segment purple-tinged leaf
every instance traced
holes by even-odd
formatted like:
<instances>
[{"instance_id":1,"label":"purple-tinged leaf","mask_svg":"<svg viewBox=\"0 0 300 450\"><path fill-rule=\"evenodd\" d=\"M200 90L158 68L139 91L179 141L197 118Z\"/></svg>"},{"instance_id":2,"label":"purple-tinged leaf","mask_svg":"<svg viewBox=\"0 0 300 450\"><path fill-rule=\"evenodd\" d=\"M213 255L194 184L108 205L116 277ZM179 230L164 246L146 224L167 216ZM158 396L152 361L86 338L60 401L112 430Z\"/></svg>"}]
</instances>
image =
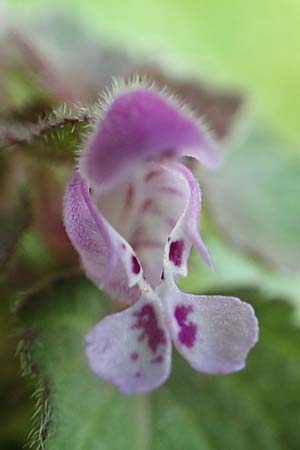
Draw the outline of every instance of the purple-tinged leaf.
<instances>
[{"instance_id":1,"label":"purple-tinged leaf","mask_svg":"<svg viewBox=\"0 0 300 450\"><path fill-rule=\"evenodd\" d=\"M238 249L269 263L280 270L293 273L299 273L300 267L300 243L299 234L300 212L299 200L300 196L300 160L282 140L266 129L256 128L252 126L244 136L240 136L225 153L224 163L217 172L208 176L204 172L200 175L207 192L207 202L214 219L222 232Z\"/></svg>"},{"instance_id":2,"label":"purple-tinged leaf","mask_svg":"<svg viewBox=\"0 0 300 450\"><path fill-rule=\"evenodd\" d=\"M76 148L82 138L82 133L87 130L95 118L91 111L83 108L78 109L80 110L69 111L62 109L52 113L48 118L36 124L28 125L22 125L15 123L0 122L0 151L5 152L9 150L19 151L23 151L26 155L41 158L60 161L73 161Z\"/></svg>"}]
</instances>

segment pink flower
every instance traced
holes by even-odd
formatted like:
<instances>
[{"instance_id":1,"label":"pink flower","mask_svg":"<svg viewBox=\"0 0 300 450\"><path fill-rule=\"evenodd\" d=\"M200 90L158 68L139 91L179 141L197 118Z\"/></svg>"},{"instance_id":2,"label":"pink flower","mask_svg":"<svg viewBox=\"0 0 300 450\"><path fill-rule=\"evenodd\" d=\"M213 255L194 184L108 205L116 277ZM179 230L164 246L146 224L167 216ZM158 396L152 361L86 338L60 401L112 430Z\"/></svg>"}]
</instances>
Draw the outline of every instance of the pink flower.
<instances>
[{"instance_id":1,"label":"pink flower","mask_svg":"<svg viewBox=\"0 0 300 450\"><path fill-rule=\"evenodd\" d=\"M169 376L171 365L171 341L194 369L213 374L224 374L240 370L244 367L247 354L257 341L258 325L252 307L236 298L219 296L197 296L180 291L176 282L179 275L186 276L188 272L188 259L192 245L196 248L208 265L212 263L198 230L200 217L201 201L199 186L191 171L180 162L180 157L190 156L211 167L215 166L218 160L212 140L192 114L173 99L145 85L137 83L115 89L102 109L101 115L79 158L79 168L66 191L64 205L64 219L66 230L81 259L82 265L88 277L112 296L126 301L132 305L125 310L108 316L95 326L86 337L86 352L90 367L99 376L114 383L122 392L133 393L152 390L162 384Z\"/></svg>"}]
</instances>

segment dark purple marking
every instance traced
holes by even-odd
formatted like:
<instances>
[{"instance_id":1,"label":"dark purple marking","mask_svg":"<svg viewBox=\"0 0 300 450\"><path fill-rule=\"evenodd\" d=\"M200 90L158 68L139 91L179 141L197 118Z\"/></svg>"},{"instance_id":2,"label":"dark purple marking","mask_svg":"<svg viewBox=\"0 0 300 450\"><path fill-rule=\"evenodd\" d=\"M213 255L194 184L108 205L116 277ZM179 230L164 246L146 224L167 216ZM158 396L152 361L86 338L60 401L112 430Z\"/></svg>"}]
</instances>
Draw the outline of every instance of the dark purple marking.
<instances>
[{"instance_id":1,"label":"dark purple marking","mask_svg":"<svg viewBox=\"0 0 300 450\"><path fill-rule=\"evenodd\" d=\"M160 355L158 356L150 361L152 362L150 363L155 364L159 364L163 363L164 358L162 357L164 356Z\"/></svg>"},{"instance_id":2,"label":"dark purple marking","mask_svg":"<svg viewBox=\"0 0 300 450\"><path fill-rule=\"evenodd\" d=\"M193 311L192 305L181 305L176 307L175 312L175 317L179 326L181 327L178 337L182 344L189 348L193 347L196 338L197 326L192 322L187 319L189 314Z\"/></svg>"},{"instance_id":3,"label":"dark purple marking","mask_svg":"<svg viewBox=\"0 0 300 450\"><path fill-rule=\"evenodd\" d=\"M177 189L173 187L164 186L159 189L160 192L165 193L172 195L179 196L181 197L182 196L182 192Z\"/></svg>"},{"instance_id":4,"label":"dark purple marking","mask_svg":"<svg viewBox=\"0 0 300 450\"><path fill-rule=\"evenodd\" d=\"M148 211L146 210L150 208L148 207L151 207L153 203L153 199L151 198L147 198L143 203L141 207L142 212Z\"/></svg>"},{"instance_id":5,"label":"dark purple marking","mask_svg":"<svg viewBox=\"0 0 300 450\"><path fill-rule=\"evenodd\" d=\"M122 247L125 251L126 247L124 243L123 244L122 242Z\"/></svg>"},{"instance_id":6,"label":"dark purple marking","mask_svg":"<svg viewBox=\"0 0 300 450\"><path fill-rule=\"evenodd\" d=\"M164 331L158 326L156 314L152 305L150 304L145 304L141 310L136 312L133 314L136 319L135 323L130 327L133 329L141 329L142 331L139 335L137 340L142 341L147 338L147 343L152 352L155 353L159 345L166 345L166 337Z\"/></svg>"},{"instance_id":7,"label":"dark purple marking","mask_svg":"<svg viewBox=\"0 0 300 450\"><path fill-rule=\"evenodd\" d=\"M125 201L125 209L127 212L128 208L131 208L133 201L134 193L134 189L132 185L130 184L128 188L128 189Z\"/></svg>"},{"instance_id":8,"label":"dark purple marking","mask_svg":"<svg viewBox=\"0 0 300 450\"><path fill-rule=\"evenodd\" d=\"M132 257L132 269L134 274L138 274L140 272L141 268L139 263L137 259L133 254Z\"/></svg>"},{"instance_id":9,"label":"dark purple marking","mask_svg":"<svg viewBox=\"0 0 300 450\"><path fill-rule=\"evenodd\" d=\"M156 177L160 175L161 175L161 170L154 170L152 171L151 171L146 175L145 180L147 182Z\"/></svg>"},{"instance_id":10,"label":"dark purple marking","mask_svg":"<svg viewBox=\"0 0 300 450\"><path fill-rule=\"evenodd\" d=\"M184 249L184 241L182 240L179 240L171 242L169 250L169 260L173 262L176 267L180 266L182 262L182 256Z\"/></svg>"},{"instance_id":11,"label":"dark purple marking","mask_svg":"<svg viewBox=\"0 0 300 450\"><path fill-rule=\"evenodd\" d=\"M165 278L164 271L163 269L161 276L161 280L164 280Z\"/></svg>"},{"instance_id":12,"label":"dark purple marking","mask_svg":"<svg viewBox=\"0 0 300 450\"><path fill-rule=\"evenodd\" d=\"M138 352L133 352L130 354L130 358L132 361L136 361L139 357L139 356Z\"/></svg>"},{"instance_id":13,"label":"dark purple marking","mask_svg":"<svg viewBox=\"0 0 300 450\"><path fill-rule=\"evenodd\" d=\"M148 211L148 212L153 214L156 215L162 215L162 211L155 205L155 202L153 198L149 198L145 200L141 206L141 212L144 213Z\"/></svg>"},{"instance_id":14,"label":"dark purple marking","mask_svg":"<svg viewBox=\"0 0 300 450\"><path fill-rule=\"evenodd\" d=\"M176 155L176 151L174 149L170 148L171 149L167 149L163 151L163 157L167 158L171 158L175 156Z\"/></svg>"},{"instance_id":15,"label":"dark purple marking","mask_svg":"<svg viewBox=\"0 0 300 450\"><path fill-rule=\"evenodd\" d=\"M141 377L141 373L142 372L139 371L135 372L135 376L136 378L140 378Z\"/></svg>"}]
</instances>

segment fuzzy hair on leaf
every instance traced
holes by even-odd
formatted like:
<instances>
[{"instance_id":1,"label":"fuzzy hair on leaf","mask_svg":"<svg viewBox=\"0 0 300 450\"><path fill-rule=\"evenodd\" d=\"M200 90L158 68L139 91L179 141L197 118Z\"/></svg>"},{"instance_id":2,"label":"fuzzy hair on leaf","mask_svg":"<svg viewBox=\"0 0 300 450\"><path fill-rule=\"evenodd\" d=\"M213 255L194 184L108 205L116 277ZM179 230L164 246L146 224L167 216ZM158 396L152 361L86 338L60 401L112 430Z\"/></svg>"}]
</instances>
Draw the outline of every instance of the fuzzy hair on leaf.
<instances>
[{"instance_id":1,"label":"fuzzy hair on leaf","mask_svg":"<svg viewBox=\"0 0 300 450\"><path fill-rule=\"evenodd\" d=\"M82 132L88 128L96 119L91 109L78 105L71 110L64 106L52 112L46 119L40 120L38 123L27 126L17 123L0 123L0 150L10 150L25 151L28 156L37 156L41 158L60 160L69 160L74 158L74 149L78 146L82 139Z\"/></svg>"},{"instance_id":2,"label":"fuzzy hair on leaf","mask_svg":"<svg viewBox=\"0 0 300 450\"><path fill-rule=\"evenodd\" d=\"M20 375L28 377L33 386L33 392L31 396L34 403L34 410L31 419L31 428L28 434L25 448L36 450L44 450L47 438L51 415L51 404L49 398L50 392L48 384L39 373L32 358L32 337L29 330L23 331L23 336L18 345L16 351L16 355L19 359L20 363Z\"/></svg>"}]
</instances>

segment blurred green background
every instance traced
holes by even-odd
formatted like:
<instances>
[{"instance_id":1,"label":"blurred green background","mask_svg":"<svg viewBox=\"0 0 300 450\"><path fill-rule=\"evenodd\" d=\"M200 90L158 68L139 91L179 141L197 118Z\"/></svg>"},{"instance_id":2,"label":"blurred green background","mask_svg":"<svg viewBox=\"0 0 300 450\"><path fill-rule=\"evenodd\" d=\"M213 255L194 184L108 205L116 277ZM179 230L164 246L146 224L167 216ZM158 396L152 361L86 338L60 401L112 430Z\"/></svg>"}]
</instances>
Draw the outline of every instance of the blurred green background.
<instances>
[{"instance_id":1,"label":"blurred green background","mask_svg":"<svg viewBox=\"0 0 300 450\"><path fill-rule=\"evenodd\" d=\"M299 144L300 110L300 64L298 55L300 50L300 8L298 0L257 0L249 2L241 0L188 0L184 2L179 0L151 1L129 0L123 2L116 0L109 1L93 0L88 1L76 0L53 1L41 0L14 0L13 4L24 10L50 8L62 8L86 21L88 27L95 31L99 36L103 35L161 59L167 58L172 67L176 70L196 73L207 76L209 80L222 82L243 88L250 96L255 98L255 107L290 139Z\"/></svg>"},{"instance_id":2,"label":"blurred green background","mask_svg":"<svg viewBox=\"0 0 300 450\"><path fill-rule=\"evenodd\" d=\"M300 159L299 148L300 126L300 2L295 0L243 0L155 1L11 0L0 4L0 285L1 293L0 316L1 351L0 398L0 450L16 450L28 445L35 449L66 450L253 450L298 450L300 441L300 330ZM153 394L127 397L92 375L87 368L82 347L83 337L89 328L111 309L110 301L83 277L78 266L78 259L65 236L61 221L61 198L75 160L74 152L90 122L83 115L101 90L110 86L112 76L129 77L135 72L145 74L161 85L166 85L203 116L218 139L224 162L216 173L197 168L203 195L202 235L214 259L216 270L210 273L196 254L192 253L190 274L181 284L185 290L197 293L214 293L238 296L253 304L260 322L261 332L259 343L249 356L247 368L240 373L224 377L214 377L197 374L176 354L171 380ZM63 104L74 110L67 112L74 122L72 126L62 124L60 115L51 114ZM80 113L73 105L82 102L88 108Z\"/></svg>"}]
</instances>

